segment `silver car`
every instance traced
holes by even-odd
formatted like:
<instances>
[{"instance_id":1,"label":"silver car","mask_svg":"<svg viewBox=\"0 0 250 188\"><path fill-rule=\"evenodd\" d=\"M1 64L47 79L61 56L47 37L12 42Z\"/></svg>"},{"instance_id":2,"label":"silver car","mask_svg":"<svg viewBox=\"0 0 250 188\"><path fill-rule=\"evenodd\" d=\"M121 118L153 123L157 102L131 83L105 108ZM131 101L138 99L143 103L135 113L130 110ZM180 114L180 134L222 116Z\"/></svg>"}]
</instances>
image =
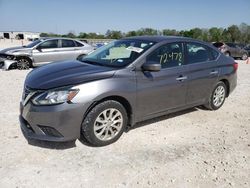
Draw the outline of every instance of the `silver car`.
<instances>
[{"instance_id":1,"label":"silver car","mask_svg":"<svg viewBox=\"0 0 250 188\"><path fill-rule=\"evenodd\" d=\"M94 47L84 42L76 40L64 38L42 38L35 41L26 46L10 48L5 49L0 52L0 58L4 69L8 69L14 66L21 70L24 69L28 69L31 67L43 65L51 62L65 60L71 60L76 59L87 54L88 54L94 50Z\"/></svg>"}]
</instances>

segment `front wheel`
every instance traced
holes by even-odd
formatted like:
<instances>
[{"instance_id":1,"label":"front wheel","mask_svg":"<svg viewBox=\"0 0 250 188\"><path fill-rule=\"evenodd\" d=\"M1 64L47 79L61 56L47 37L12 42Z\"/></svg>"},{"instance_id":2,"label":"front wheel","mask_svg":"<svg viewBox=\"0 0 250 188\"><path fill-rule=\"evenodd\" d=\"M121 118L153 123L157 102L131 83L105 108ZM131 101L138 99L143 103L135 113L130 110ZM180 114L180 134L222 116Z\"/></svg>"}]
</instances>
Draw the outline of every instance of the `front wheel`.
<instances>
[{"instance_id":1,"label":"front wheel","mask_svg":"<svg viewBox=\"0 0 250 188\"><path fill-rule=\"evenodd\" d=\"M30 67L31 63L29 59L27 58L20 58L19 60L18 58L17 64L17 68L20 70L28 70Z\"/></svg>"},{"instance_id":2,"label":"front wheel","mask_svg":"<svg viewBox=\"0 0 250 188\"><path fill-rule=\"evenodd\" d=\"M226 97L227 89L225 84L224 83L224 82L219 81L221 82L218 82L213 91L209 99L208 104L205 105L206 108L210 110L216 110L220 108L224 103Z\"/></svg>"},{"instance_id":3,"label":"front wheel","mask_svg":"<svg viewBox=\"0 0 250 188\"><path fill-rule=\"evenodd\" d=\"M82 124L81 135L84 138L81 138L88 141L91 145L96 146L104 146L112 143L118 140L124 131L125 128L127 124L128 119L126 110L123 106L123 105L116 101L110 100L108 100L96 105L87 115L84 120Z\"/></svg>"}]
</instances>

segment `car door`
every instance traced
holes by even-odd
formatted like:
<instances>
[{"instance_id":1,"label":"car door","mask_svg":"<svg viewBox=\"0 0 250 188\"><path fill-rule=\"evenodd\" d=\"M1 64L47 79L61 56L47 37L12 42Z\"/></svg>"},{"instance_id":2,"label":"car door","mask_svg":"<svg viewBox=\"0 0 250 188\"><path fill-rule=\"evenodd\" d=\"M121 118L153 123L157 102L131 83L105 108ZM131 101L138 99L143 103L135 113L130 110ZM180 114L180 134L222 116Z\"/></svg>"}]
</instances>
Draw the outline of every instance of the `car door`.
<instances>
[{"instance_id":1,"label":"car door","mask_svg":"<svg viewBox=\"0 0 250 188\"><path fill-rule=\"evenodd\" d=\"M60 52L58 47L59 47L58 39L50 39L52 40L47 40L38 45L35 49L33 49L32 53L34 61L34 65L40 65L45 64L51 62L60 60Z\"/></svg>"},{"instance_id":2,"label":"car door","mask_svg":"<svg viewBox=\"0 0 250 188\"><path fill-rule=\"evenodd\" d=\"M187 77L188 75L187 97L187 104L203 104L210 95L218 78L219 73L219 69L218 64L216 60L219 54L218 52L211 48L202 44L198 43L195 43L190 42L186 43L186 49L188 68L188 72Z\"/></svg>"},{"instance_id":3,"label":"car door","mask_svg":"<svg viewBox=\"0 0 250 188\"><path fill-rule=\"evenodd\" d=\"M227 44L230 48L229 47L230 55L233 57L238 57L237 49L235 44L233 43L227 43Z\"/></svg>"},{"instance_id":4,"label":"car door","mask_svg":"<svg viewBox=\"0 0 250 188\"><path fill-rule=\"evenodd\" d=\"M183 43L170 43L169 44L165 44L160 47L147 56L146 63L160 63L162 68L159 72L153 72L137 71L136 75L137 79L137 110L138 120L144 120L152 117L157 114L162 113L168 110L180 107L185 105L186 100L187 78L187 68L184 63Z\"/></svg>"},{"instance_id":5,"label":"car door","mask_svg":"<svg viewBox=\"0 0 250 188\"><path fill-rule=\"evenodd\" d=\"M60 49L60 53L61 51L60 56L61 60L72 60L77 58L79 54L79 47L77 47L75 42L73 41L75 40L65 39L61 39L60 42L61 42Z\"/></svg>"}]
</instances>

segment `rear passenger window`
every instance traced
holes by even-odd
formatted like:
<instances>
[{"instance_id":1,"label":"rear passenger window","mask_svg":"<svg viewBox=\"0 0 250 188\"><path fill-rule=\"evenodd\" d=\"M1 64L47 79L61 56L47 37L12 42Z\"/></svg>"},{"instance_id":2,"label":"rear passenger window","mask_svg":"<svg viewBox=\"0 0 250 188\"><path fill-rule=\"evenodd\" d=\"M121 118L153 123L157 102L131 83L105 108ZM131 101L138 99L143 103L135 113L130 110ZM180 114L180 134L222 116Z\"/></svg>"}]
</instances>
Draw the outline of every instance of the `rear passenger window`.
<instances>
[{"instance_id":1,"label":"rear passenger window","mask_svg":"<svg viewBox=\"0 0 250 188\"><path fill-rule=\"evenodd\" d=\"M210 52L204 45L196 43L187 43L187 49L188 63L190 64L202 62L206 62L211 60L212 54Z\"/></svg>"},{"instance_id":2,"label":"rear passenger window","mask_svg":"<svg viewBox=\"0 0 250 188\"><path fill-rule=\"evenodd\" d=\"M153 61L154 62L158 62L161 64L162 68L167 68L171 67L180 66L182 65L184 61L183 50L183 44L181 43L169 43L171 44L166 44L160 47L150 54L147 58L147 62Z\"/></svg>"},{"instance_id":3,"label":"rear passenger window","mask_svg":"<svg viewBox=\"0 0 250 188\"><path fill-rule=\"evenodd\" d=\"M215 50L211 48L210 47L210 52L212 56L212 59L210 60L214 60L217 59L218 55L219 57L219 52L218 52Z\"/></svg>"},{"instance_id":4,"label":"rear passenger window","mask_svg":"<svg viewBox=\"0 0 250 188\"><path fill-rule=\"evenodd\" d=\"M83 44L77 41L75 41L77 46L78 47L80 47L85 46Z\"/></svg>"},{"instance_id":5,"label":"rear passenger window","mask_svg":"<svg viewBox=\"0 0 250 188\"><path fill-rule=\"evenodd\" d=\"M62 40L62 47L75 47L75 44L73 40Z\"/></svg>"}]
</instances>

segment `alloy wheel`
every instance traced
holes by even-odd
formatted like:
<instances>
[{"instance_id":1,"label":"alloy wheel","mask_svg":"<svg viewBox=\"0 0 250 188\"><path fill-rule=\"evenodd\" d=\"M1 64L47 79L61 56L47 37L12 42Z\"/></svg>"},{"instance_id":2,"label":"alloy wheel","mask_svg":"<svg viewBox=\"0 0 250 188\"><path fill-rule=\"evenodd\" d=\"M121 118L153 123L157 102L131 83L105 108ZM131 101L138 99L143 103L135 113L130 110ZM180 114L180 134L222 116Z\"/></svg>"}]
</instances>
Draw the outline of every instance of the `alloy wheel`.
<instances>
[{"instance_id":1,"label":"alloy wheel","mask_svg":"<svg viewBox=\"0 0 250 188\"><path fill-rule=\"evenodd\" d=\"M29 69L29 61L26 59L21 59L19 60L18 60L17 64L17 68L20 70L25 70Z\"/></svg>"},{"instance_id":2,"label":"alloy wheel","mask_svg":"<svg viewBox=\"0 0 250 188\"><path fill-rule=\"evenodd\" d=\"M123 118L122 113L118 110L114 108L109 108L100 113L97 117L94 123L94 133L96 137L100 140L105 141L113 139L121 130L123 123Z\"/></svg>"},{"instance_id":3,"label":"alloy wheel","mask_svg":"<svg viewBox=\"0 0 250 188\"><path fill-rule=\"evenodd\" d=\"M214 92L213 98L213 102L214 106L219 107L222 105L225 99L225 96L226 92L224 87L220 85L220 86L217 87Z\"/></svg>"}]
</instances>

